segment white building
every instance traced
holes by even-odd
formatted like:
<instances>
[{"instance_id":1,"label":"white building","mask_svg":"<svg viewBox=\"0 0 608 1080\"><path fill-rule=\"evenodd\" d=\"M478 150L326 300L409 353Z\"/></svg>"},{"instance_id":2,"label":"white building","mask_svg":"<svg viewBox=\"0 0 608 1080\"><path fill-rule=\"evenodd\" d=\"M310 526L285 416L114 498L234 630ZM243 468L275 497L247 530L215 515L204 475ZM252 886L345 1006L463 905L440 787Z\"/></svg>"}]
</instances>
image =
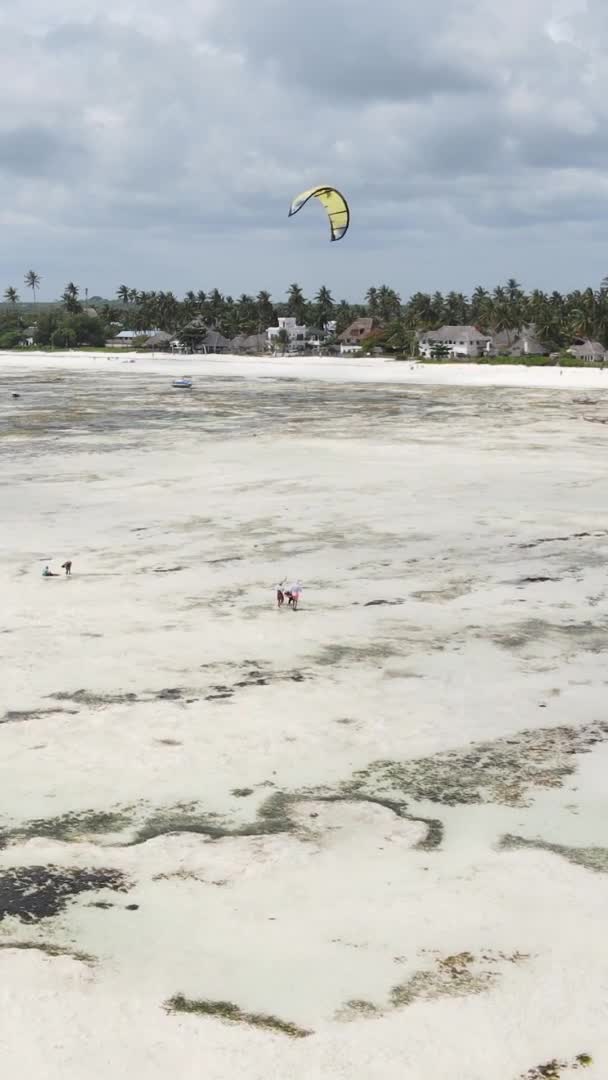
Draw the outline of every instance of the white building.
<instances>
[{"instance_id":1,"label":"white building","mask_svg":"<svg viewBox=\"0 0 608 1080\"><path fill-rule=\"evenodd\" d=\"M145 330L122 330L114 337L105 343L107 347L118 348L127 348L131 347L136 339L147 339L161 332L158 328Z\"/></svg>"},{"instance_id":2,"label":"white building","mask_svg":"<svg viewBox=\"0 0 608 1080\"><path fill-rule=\"evenodd\" d=\"M433 331L421 331L419 338L419 353L426 358L432 357L435 346L446 346L448 357L478 357L484 354L492 343L492 339L474 326L453 326L447 325Z\"/></svg>"},{"instance_id":3,"label":"white building","mask_svg":"<svg viewBox=\"0 0 608 1080\"><path fill-rule=\"evenodd\" d=\"M267 328L267 336L270 346L276 345L278 336L283 331L287 334L290 348L299 344L302 348L307 340L307 327L304 325L298 325L295 317L278 317L278 326Z\"/></svg>"},{"instance_id":4,"label":"white building","mask_svg":"<svg viewBox=\"0 0 608 1080\"><path fill-rule=\"evenodd\" d=\"M149 338L161 331L157 328L152 329L136 330L121 330L116 336L116 340L123 340L128 343L137 338Z\"/></svg>"}]
</instances>

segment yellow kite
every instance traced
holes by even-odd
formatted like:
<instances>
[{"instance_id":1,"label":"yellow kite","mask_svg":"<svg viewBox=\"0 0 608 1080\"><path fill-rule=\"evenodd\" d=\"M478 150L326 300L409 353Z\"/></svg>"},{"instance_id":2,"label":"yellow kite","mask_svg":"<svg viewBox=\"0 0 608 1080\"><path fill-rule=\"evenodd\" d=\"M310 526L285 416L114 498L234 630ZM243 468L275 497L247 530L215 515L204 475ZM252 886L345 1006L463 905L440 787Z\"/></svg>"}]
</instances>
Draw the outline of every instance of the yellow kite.
<instances>
[{"instance_id":1,"label":"yellow kite","mask_svg":"<svg viewBox=\"0 0 608 1080\"><path fill-rule=\"evenodd\" d=\"M298 213L307 202L314 197L318 199L325 208L330 222L331 240L336 241L344 237L348 229L350 221L350 213L348 205L341 193L334 188L327 186L318 186L302 193L295 198L290 207L289 217Z\"/></svg>"}]
</instances>

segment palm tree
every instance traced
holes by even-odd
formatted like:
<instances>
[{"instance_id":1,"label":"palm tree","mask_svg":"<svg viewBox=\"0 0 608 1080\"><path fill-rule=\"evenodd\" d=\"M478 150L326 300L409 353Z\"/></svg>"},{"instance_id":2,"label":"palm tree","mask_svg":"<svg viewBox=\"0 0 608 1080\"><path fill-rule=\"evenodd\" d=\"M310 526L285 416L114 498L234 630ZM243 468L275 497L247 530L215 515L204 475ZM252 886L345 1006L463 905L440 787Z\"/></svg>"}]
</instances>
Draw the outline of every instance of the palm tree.
<instances>
[{"instance_id":1,"label":"palm tree","mask_svg":"<svg viewBox=\"0 0 608 1080\"><path fill-rule=\"evenodd\" d=\"M445 342L438 342L432 345L430 352L432 359L442 360L450 358L450 348Z\"/></svg>"},{"instance_id":2,"label":"palm tree","mask_svg":"<svg viewBox=\"0 0 608 1080\"><path fill-rule=\"evenodd\" d=\"M492 304L489 292L481 286L476 286L471 297L470 308L470 317L474 324L480 323L485 326L491 321L491 308Z\"/></svg>"},{"instance_id":3,"label":"palm tree","mask_svg":"<svg viewBox=\"0 0 608 1080\"><path fill-rule=\"evenodd\" d=\"M33 270L29 270L24 277L24 282L27 288L32 290L34 303L36 301L36 291L40 288L41 279L39 274Z\"/></svg>"},{"instance_id":4,"label":"palm tree","mask_svg":"<svg viewBox=\"0 0 608 1080\"><path fill-rule=\"evenodd\" d=\"M445 301L441 291L436 291L433 295L431 299L430 311L432 319L432 323L437 327L441 326L445 321L444 317L445 311Z\"/></svg>"},{"instance_id":5,"label":"palm tree","mask_svg":"<svg viewBox=\"0 0 608 1080\"><path fill-rule=\"evenodd\" d=\"M123 304L128 304L131 297L131 290L127 285L123 284L119 286L116 292L118 299L122 301Z\"/></svg>"},{"instance_id":6,"label":"palm tree","mask_svg":"<svg viewBox=\"0 0 608 1080\"><path fill-rule=\"evenodd\" d=\"M287 308L288 315L292 316L296 318L297 323L303 324L305 319L306 303L302 289L297 283L293 283L289 286Z\"/></svg>"},{"instance_id":7,"label":"palm tree","mask_svg":"<svg viewBox=\"0 0 608 1080\"><path fill-rule=\"evenodd\" d=\"M17 291L14 287L10 286L5 289L4 296L5 301L9 302L14 306L19 300L19 296Z\"/></svg>"},{"instance_id":8,"label":"palm tree","mask_svg":"<svg viewBox=\"0 0 608 1080\"><path fill-rule=\"evenodd\" d=\"M377 288L372 286L367 291L365 297L369 313L372 318L376 316L378 312L378 292Z\"/></svg>"},{"instance_id":9,"label":"palm tree","mask_svg":"<svg viewBox=\"0 0 608 1080\"><path fill-rule=\"evenodd\" d=\"M431 298L429 294L418 292L413 295L406 306L406 312L408 319L424 327L428 327L437 322L443 321L445 310L444 300L440 293Z\"/></svg>"},{"instance_id":10,"label":"palm tree","mask_svg":"<svg viewBox=\"0 0 608 1080\"><path fill-rule=\"evenodd\" d=\"M506 284L506 291L508 300L513 303L519 300L524 295L520 284L513 278L509 278Z\"/></svg>"},{"instance_id":11,"label":"palm tree","mask_svg":"<svg viewBox=\"0 0 608 1080\"><path fill-rule=\"evenodd\" d=\"M161 330L174 332L177 327L177 320L179 309L179 304L173 292L159 292L157 299L158 324Z\"/></svg>"},{"instance_id":12,"label":"palm tree","mask_svg":"<svg viewBox=\"0 0 608 1080\"><path fill-rule=\"evenodd\" d=\"M338 335L344 331L352 322L355 316L352 306L344 299L339 302L336 312L336 334Z\"/></svg>"},{"instance_id":13,"label":"palm tree","mask_svg":"<svg viewBox=\"0 0 608 1080\"><path fill-rule=\"evenodd\" d=\"M81 306L78 299L79 295L79 287L72 282L69 282L66 286L62 295L62 301L66 310L71 313L75 313L81 310Z\"/></svg>"},{"instance_id":14,"label":"palm tree","mask_svg":"<svg viewBox=\"0 0 608 1080\"><path fill-rule=\"evenodd\" d=\"M411 326L403 319L398 319L387 327L387 332L385 341L387 346L399 353L406 354L410 356L414 354L417 342L417 332L415 328Z\"/></svg>"},{"instance_id":15,"label":"palm tree","mask_svg":"<svg viewBox=\"0 0 608 1080\"><path fill-rule=\"evenodd\" d=\"M385 324L399 317L401 313L401 300L398 294L392 289L383 284L378 290L378 315Z\"/></svg>"},{"instance_id":16,"label":"palm tree","mask_svg":"<svg viewBox=\"0 0 608 1080\"><path fill-rule=\"evenodd\" d=\"M447 296L445 300L445 319L447 324L454 325L464 325L468 316L466 299L462 293L457 293L452 291Z\"/></svg>"},{"instance_id":17,"label":"palm tree","mask_svg":"<svg viewBox=\"0 0 608 1080\"><path fill-rule=\"evenodd\" d=\"M282 351L282 355L285 355L290 342L289 332L283 328L278 331L275 339L280 346Z\"/></svg>"},{"instance_id":18,"label":"palm tree","mask_svg":"<svg viewBox=\"0 0 608 1080\"><path fill-rule=\"evenodd\" d=\"M192 290L188 290L185 295L182 303L182 307L184 316L191 319L196 314L198 314L198 304L195 292Z\"/></svg>"},{"instance_id":19,"label":"palm tree","mask_svg":"<svg viewBox=\"0 0 608 1080\"><path fill-rule=\"evenodd\" d=\"M275 325L277 316L272 301L271 294L265 290L261 290L257 295L256 300L258 319L257 329L259 333L269 328L270 326Z\"/></svg>"},{"instance_id":20,"label":"palm tree","mask_svg":"<svg viewBox=\"0 0 608 1080\"><path fill-rule=\"evenodd\" d=\"M317 311L318 321L321 329L325 329L326 324L329 322L332 316L335 303L330 290L325 286L321 286L316 295L315 300L317 307Z\"/></svg>"},{"instance_id":21,"label":"palm tree","mask_svg":"<svg viewBox=\"0 0 608 1080\"><path fill-rule=\"evenodd\" d=\"M210 320L213 324L217 324L223 315L227 302L220 291L215 287L207 298L207 308Z\"/></svg>"}]
</instances>

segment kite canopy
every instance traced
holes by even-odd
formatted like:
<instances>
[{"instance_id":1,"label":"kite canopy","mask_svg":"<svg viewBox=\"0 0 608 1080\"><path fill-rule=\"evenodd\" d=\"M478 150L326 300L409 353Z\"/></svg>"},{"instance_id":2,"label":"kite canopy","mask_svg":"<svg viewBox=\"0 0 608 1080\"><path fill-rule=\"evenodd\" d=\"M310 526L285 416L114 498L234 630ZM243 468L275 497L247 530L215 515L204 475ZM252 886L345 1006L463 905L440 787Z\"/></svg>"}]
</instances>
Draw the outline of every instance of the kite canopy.
<instances>
[{"instance_id":1,"label":"kite canopy","mask_svg":"<svg viewBox=\"0 0 608 1080\"><path fill-rule=\"evenodd\" d=\"M302 193L295 198L290 207L289 217L297 214L310 199L317 198L323 205L329 218L332 241L340 240L347 232L350 221L350 213L348 205L341 193L334 188L326 186L318 186Z\"/></svg>"}]
</instances>

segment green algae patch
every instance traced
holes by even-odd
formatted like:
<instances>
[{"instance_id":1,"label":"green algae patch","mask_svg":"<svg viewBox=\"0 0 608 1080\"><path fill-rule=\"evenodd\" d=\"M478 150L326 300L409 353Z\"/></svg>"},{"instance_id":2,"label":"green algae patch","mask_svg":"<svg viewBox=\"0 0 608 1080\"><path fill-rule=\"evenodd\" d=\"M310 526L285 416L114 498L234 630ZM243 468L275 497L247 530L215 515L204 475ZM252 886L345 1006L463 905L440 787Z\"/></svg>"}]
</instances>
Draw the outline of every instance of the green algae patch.
<instances>
[{"instance_id":1,"label":"green algae patch","mask_svg":"<svg viewBox=\"0 0 608 1080\"><path fill-rule=\"evenodd\" d=\"M243 1024L271 1031L285 1035L291 1038L306 1038L314 1033L310 1030L302 1028L295 1024L269 1014L252 1013L244 1011L234 1003L222 1001L190 999L181 994L177 994L166 1002L164 1007L169 1014L184 1013L212 1017L234 1024Z\"/></svg>"}]
</instances>

